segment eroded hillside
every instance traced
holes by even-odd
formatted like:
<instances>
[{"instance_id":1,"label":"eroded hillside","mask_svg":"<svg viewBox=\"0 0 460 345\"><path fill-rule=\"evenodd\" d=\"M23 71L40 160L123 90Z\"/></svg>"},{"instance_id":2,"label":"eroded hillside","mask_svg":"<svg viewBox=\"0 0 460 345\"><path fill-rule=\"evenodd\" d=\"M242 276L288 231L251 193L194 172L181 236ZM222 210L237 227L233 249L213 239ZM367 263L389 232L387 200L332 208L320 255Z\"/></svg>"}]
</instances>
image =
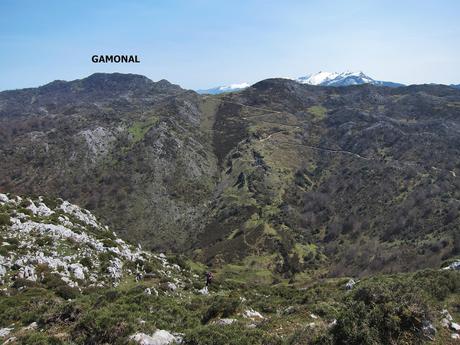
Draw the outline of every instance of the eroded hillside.
<instances>
[{"instance_id":1,"label":"eroded hillside","mask_svg":"<svg viewBox=\"0 0 460 345\"><path fill-rule=\"evenodd\" d=\"M440 266L442 262L460 254L459 203L460 91L445 86L429 85L389 88L369 85L335 88L302 85L290 80L276 79L265 80L241 92L211 96L202 96L162 81L155 83L140 75L96 74L85 79L69 82L54 82L40 88L0 92L1 190L5 192L49 194L82 204L111 225L120 236L154 249L186 250L196 259L214 266L226 266L231 274L241 275L253 271L261 272L261 279L269 281L303 272L312 278L327 275L364 275L376 272L393 272Z\"/></svg>"}]
</instances>

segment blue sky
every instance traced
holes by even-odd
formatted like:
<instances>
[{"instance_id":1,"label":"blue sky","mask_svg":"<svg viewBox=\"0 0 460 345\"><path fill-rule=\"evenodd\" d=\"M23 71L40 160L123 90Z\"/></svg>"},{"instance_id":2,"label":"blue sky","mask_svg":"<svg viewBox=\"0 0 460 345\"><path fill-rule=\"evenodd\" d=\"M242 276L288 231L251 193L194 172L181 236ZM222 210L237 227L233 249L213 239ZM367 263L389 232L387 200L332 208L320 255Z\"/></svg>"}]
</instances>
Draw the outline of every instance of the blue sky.
<instances>
[{"instance_id":1,"label":"blue sky","mask_svg":"<svg viewBox=\"0 0 460 345\"><path fill-rule=\"evenodd\" d=\"M298 1L240 0L224 1L192 0L186 1L166 0L102 1L0 0L0 90L37 86L58 79L69 80L81 78L95 72L126 72L142 74L154 80L165 79L187 88L206 88L223 84L257 81L269 77L295 77L319 71L332 71L361 70L376 79L408 83L460 83L460 0L310 0ZM141 64L93 64L90 57L94 54L138 54L142 60Z\"/></svg>"}]
</instances>

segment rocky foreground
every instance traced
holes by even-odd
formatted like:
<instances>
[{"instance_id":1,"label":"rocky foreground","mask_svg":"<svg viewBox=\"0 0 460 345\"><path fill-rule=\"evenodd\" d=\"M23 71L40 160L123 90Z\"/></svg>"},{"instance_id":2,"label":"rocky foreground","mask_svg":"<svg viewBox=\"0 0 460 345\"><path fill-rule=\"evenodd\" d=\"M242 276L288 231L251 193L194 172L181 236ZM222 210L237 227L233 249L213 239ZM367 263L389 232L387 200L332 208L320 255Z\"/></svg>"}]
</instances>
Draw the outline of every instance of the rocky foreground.
<instances>
[{"instance_id":1,"label":"rocky foreground","mask_svg":"<svg viewBox=\"0 0 460 345\"><path fill-rule=\"evenodd\" d=\"M415 273L376 276L358 280L342 278L312 280L306 277L264 284L256 279L263 271L236 279L225 270L214 269L216 279L209 289L204 288L203 274L207 268L183 257L151 253L120 239L88 211L66 201L44 197L31 198L0 194L0 341L11 344L141 344L160 345L180 343L187 344L458 344L460 336L460 260L447 261L442 269L420 271Z\"/></svg>"},{"instance_id":2,"label":"rocky foreground","mask_svg":"<svg viewBox=\"0 0 460 345\"><path fill-rule=\"evenodd\" d=\"M43 197L35 199L16 197L11 198L4 194L0 194L0 202L2 213L2 252L0 258L0 274L2 284L14 283L17 285L24 281L35 282L46 280L51 276L55 279L60 279L69 287L80 291L84 287L93 287L116 286L125 276L144 276L152 266L160 268L157 272L165 277L172 277L172 271L180 271L180 266L168 264L163 254L158 256L127 243L121 239L106 226L101 225L90 212L66 201L58 200L49 200L47 205ZM175 277L172 283L178 285L183 284Z\"/></svg>"}]
</instances>

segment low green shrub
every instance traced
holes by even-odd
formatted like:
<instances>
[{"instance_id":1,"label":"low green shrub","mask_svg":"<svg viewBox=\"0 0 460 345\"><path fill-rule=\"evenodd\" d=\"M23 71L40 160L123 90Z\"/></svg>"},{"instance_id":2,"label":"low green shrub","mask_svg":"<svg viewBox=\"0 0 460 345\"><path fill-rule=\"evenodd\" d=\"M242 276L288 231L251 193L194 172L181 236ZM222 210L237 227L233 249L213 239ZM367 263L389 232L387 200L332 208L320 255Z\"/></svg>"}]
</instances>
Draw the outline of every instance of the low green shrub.
<instances>
[{"instance_id":1,"label":"low green shrub","mask_svg":"<svg viewBox=\"0 0 460 345\"><path fill-rule=\"evenodd\" d=\"M11 225L10 215L4 213L0 213L0 226L7 226Z\"/></svg>"},{"instance_id":2,"label":"low green shrub","mask_svg":"<svg viewBox=\"0 0 460 345\"><path fill-rule=\"evenodd\" d=\"M402 283L398 281L394 282L377 281L357 287L351 295L346 298L337 318L337 323L331 330L329 337L322 337L319 343L323 344L331 340L333 344L359 345L366 344L410 344L421 343L424 336L422 332L422 325L425 320L430 320L431 318L422 290L414 290L409 282Z\"/></svg>"},{"instance_id":3,"label":"low green shrub","mask_svg":"<svg viewBox=\"0 0 460 345\"><path fill-rule=\"evenodd\" d=\"M235 297L216 296L210 301L210 305L203 315L202 320L202 324L206 324L208 322L212 319L217 317L221 317L225 318L230 316L234 314L238 309L240 305L241 301Z\"/></svg>"},{"instance_id":4,"label":"low green shrub","mask_svg":"<svg viewBox=\"0 0 460 345\"><path fill-rule=\"evenodd\" d=\"M75 299L80 293L78 289L74 287L71 287L67 285L63 285L56 287L55 291L56 295L66 300L73 299Z\"/></svg>"},{"instance_id":5,"label":"low green shrub","mask_svg":"<svg viewBox=\"0 0 460 345\"><path fill-rule=\"evenodd\" d=\"M54 337L38 332L34 332L21 336L17 339L17 343L25 345L59 345L64 344L62 341Z\"/></svg>"},{"instance_id":6,"label":"low green shrub","mask_svg":"<svg viewBox=\"0 0 460 345\"><path fill-rule=\"evenodd\" d=\"M271 336L261 330L255 329L248 329L244 327L244 325L233 324L228 326L210 325L197 327L188 331L185 335L183 344L188 345L267 345L278 345L283 344L281 340L275 336Z\"/></svg>"},{"instance_id":7,"label":"low green shrub","mask_svg":"<svg viewBox=\"0 0 460 345\"><path fill-rule=\"evenodd\" d=\"M50 289L54 289L61 286L65 286L67 285L61 278L59 274L55 273L48 272L44 272L44 276L42 282L42 283L46 288Z\"/></svg>"},{"instance_id":8,"label":"low green shrub","mask_svg":"<svg viewBox=\"0 0 460 345\"><path fill-rule=\"evenodd\" d=\"M90 257L84 257L80 260L80 264L89 269L91 269L93 267L93 263Z\"/></svg>"}]
</instances>

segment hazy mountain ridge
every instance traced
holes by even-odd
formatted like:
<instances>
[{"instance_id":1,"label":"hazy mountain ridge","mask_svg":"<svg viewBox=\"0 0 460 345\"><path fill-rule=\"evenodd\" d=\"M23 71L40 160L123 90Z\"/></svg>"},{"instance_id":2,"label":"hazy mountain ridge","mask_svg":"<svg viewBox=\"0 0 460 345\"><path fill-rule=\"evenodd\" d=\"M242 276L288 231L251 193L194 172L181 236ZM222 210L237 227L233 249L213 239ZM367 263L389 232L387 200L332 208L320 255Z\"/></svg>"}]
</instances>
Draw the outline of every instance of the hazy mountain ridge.
<instances>
[{"instance_id":1,"label":"hazy mountain ridge","mask_svg":"<svg viewBox=\"0 0 460 345\"><path fill-rule=\"evenodd\" d=\"M0 93L2 179L0 189L5 192L50 194L83 204L109 223L120 236L148 244L148 248L177 250L187 249L198 259L214 265L224 265L230 262L255 263L261 270L287 276L306 271L313 275L334 274L361 274L439 266L443 260L458 255L459 240L455 230L459 223L456 186L459 167L454 158L458 155L460 95L454 88L436 85L383 88L368 84L338 88L304 85L292 80L272 79L262 81L238 93L209 96L201 96L163 81L155 83L141 76L96 74L80 81L51 83L41 88Z\"/></svg>"}]
</instances>

